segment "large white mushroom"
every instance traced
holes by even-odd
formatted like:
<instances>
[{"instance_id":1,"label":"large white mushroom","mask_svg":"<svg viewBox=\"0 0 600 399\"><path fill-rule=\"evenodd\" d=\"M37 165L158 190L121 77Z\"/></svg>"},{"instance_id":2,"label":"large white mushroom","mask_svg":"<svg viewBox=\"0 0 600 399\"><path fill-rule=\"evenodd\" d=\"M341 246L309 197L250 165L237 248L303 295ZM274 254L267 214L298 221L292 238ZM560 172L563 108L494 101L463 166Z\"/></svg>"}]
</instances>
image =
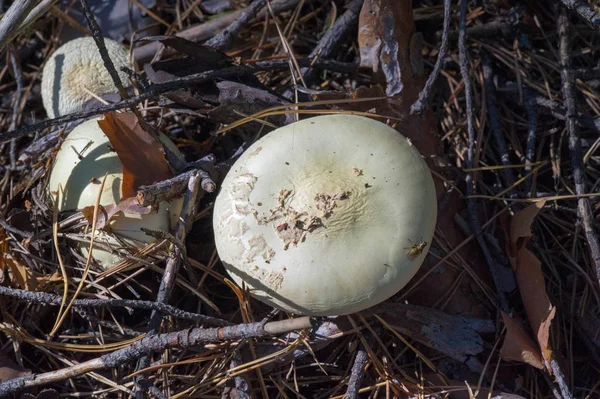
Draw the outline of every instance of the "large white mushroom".
<instances>
[{"instance_id":1,"label":"large white mushroom","mask_svg":"<svg viewBox=\"0 0 600 399\"><path fill-rule=\"evenodd\" d=\"M123 172L121 162L116 152L111 149L109 140L100 127L97 118L86 121L79 125L70 133L62 144L56 156L49 180L49 192L60 193L59 184L63 192L58 197L58 211L76 211L95 204L99 194L100 194L100 204L105 207L118 204L123 196L122 187ZM146 243L156 241L153 237L146 235L140 228L144 227L151 230L167 232L176 223L182 204L182 199L166 203L161 203L158 209L147 214L131 213L118 213L109 226L113 234L97 232L96 241L109 246L114 250L93 249L93 256L104 268L108 268L124 259L118 249L124 246L142 247ZM161 135L160 139L172 152L181 157L179 150L166 136ZM100 193L101 182L108 172L102 193ZM84 244L79 247L86 253L89 244Z\"/></svg>"},{"instance_id":2,"label":"large white mushroom","mask_svg":"<svg viewBox=\"0 0 600 399\"><path fill-rule=\"evenodd\" d=\"M433 180L426 164L419 153L406 138L390 127L373 119L347 115L331 115L311 118L277 129L256 142L239 158L225 178L215 204L213 221L217 250L228 272L240 286L244 284L256 298L275 307L299 314L316 315L341 315L359 311L384 301L401 289L415 274L423 261L432 239L436 221L437 200Z\"/></svg>"},{"instance_id":3,"label":"large white mushroom","mask_svg":"<svg viewBox=\"0 0 600 399\"><path fill-rule=\"evenodd\" d=\"M98 49L92 37L82 37L68 42L57 49L51 56L43 68L41 90L43 104L48 116L52 118L80 111L85 103L97 96L118 92L105 66ZM109 39L105 39L106 48L124 86L128 81L128 76L120 68L129 66L128 52L121 44Z\"/></svg>"}]
</instances>

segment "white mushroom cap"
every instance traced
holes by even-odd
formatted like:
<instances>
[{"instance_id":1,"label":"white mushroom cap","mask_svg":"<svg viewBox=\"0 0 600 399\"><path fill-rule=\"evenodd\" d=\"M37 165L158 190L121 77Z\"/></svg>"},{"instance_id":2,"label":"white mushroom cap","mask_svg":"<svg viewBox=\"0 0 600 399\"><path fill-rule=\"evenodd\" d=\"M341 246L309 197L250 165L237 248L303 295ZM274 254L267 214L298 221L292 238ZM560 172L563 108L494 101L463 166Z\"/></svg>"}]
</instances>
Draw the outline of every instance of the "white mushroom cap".
<instances>
[{"instance_id":1,"label":"white mushroom cap","mask_svg":"<svg viewBox=\"0 0 600 399\"><path fill-rule=\"evenodd\" d=\"M64 193L59 196L58 211L74 211L95 205L104 175L108 172L100 200L101 205L106 206L119 203L122 196L122 164L117 154L109 148L110 142L98 124L98 119L91 119L77 126L66 138L56 156L50 176L48 189L52 193L57 193L60 184ZM158 210L145 215L135 214L116 214L110 226L112 231L130 245L138 247L142 244L156 241L139 229L143 227L153 230L168 231L177 221L183 200L179 199L168 203L161 203ZM95 248L92 255L103 267L108 268L121 261L122 257L115 251L111 252ZM117 240L108 234L96 233L97 241L118 249L123 246ZM177 155L182 156L174 143L162 134L161 141ZM81 246L85 254L88 243Z\"/></svg>"},{"instance_id":2,"label":"white mushroom cap","mask_svg":"<svg viewBox=\"0 0 600 399\"><path fill-rule=\"evenodd\" d=\"M52 118L80 111L85 103L94 98L89 92L98 96L109 93L116 93L117 91L101 57L100 53L92 37L83 37L68 42L56 50L48 60L43 69L42 78L41 93L44 107L47 113L48 117ZM110 39L105 39L105 45L123 84L127 87L128 77L120 68L129 66L129 59L127 50L120 44Z\"/></svg>"},{"instance_id":3,"label":"white mushroom cap","mask_svg":"<svg viewBox=\"0 0 600 399\"><path fill-rule=\"evenodd\" d=\"M256 298L273 306L295 313L311 315L339 315L357 312L386 300L408 283L422 263L432 238L436 221L437 202L433 180L426 164L411 143L394 129L372 119L348 115L331 115L311 118L277 129L256 142L239 158L225 178L215 204L213 221L217 250L228 272L239 285L245 284Z\"/></svg>"}]
</instances>

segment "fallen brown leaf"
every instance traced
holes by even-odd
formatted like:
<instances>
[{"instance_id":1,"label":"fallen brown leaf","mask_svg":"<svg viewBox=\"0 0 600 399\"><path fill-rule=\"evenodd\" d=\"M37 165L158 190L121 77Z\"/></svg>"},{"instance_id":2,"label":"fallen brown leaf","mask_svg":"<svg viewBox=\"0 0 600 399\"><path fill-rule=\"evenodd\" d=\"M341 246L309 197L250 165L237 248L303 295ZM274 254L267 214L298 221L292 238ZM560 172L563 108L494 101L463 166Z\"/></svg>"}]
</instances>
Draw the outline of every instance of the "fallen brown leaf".
<instances>
[{"instance_id":1,"label":"fallen brown leaf","mask_svg":"<svg viewBox=\"0 0 600 399\"><path fill-rule=\"evenodd\" d=\"M516 213L511 220L510 233L510 244L507 250L515 275L528 320L540 347L543 358L547 361L551 360L552 352L549 343L550 326L556 310L551 303L546 291L545 283L540 260L525 246L532 236L531 227L533 221L546 202L541 201Z\"/></svg>"},{"instance_id":2,"label":"fallen brown leaf","mask_svg":"<svg viewBox=\"0 0 600 399\"><path fill-rule=\"evenodd\" d=\"M543 369L542 357L539 350L535 344L524 330L519 322L514 319L502 311L503 320L507 330L506 336L502 347L500 351L500 355L503 359L524 362L533 366L539 369Z\"/></svg>"},{"instance_id":3,"label":"fallen brown leaf","mask_svg":"<svg viewBox=\"0 0 600 399\"><path fill-rule=\"evenodd\" d=\"M9 357L0 351L0 383L8 380L20 377L31 374L30 370L22 368L14 361Z\"/></svg>"},{"instance_id":4,"label":"fallen brown leaf","mask_svg":"<svg viewBox=\"0 0 600 399\"><path fill-rule=\"evenodd\" d=\"M111 204L100 207L96 225L96 229L101 229L106 226L115 215L120 212L127 214L138 214L143 215L152 212L151 207L145 207L139 204L136 197L129 198L126 198L120 201L117 205ZM82 214L90 224L93 222L94 206L90 206L82 208Z\"/></svg>"},{"instance_id":5,"label":"fallen brown leaf","mask_svg":"<svg viewBox=\"0 0 600 399\"><path fill-rule=\"evenodd\" d=\"M132 113L107 113L102 120L97 121L108 138L113 148L116 152L123 166L122 194L123 198L136 197L138 188L143 185L147 185L173 177L160 142L142 128L136 116Z\"/></svg>"},{"instance_id":6,"label":"fallen brown leaf","mask_svg":"<svg viewBox=\"0 0 600 399\"><path fill-rule=\"evenodd\" d=\"M550 323L554 314L555 309L550 302L546 292L544 278L541 268L541 263L535 255L526 248L521 248L518 252L515 258L510 258L526 313L532 329L536 335L542 351L550 353L550 349L547 347Z\"/></svg>"},{"instance_id":7,"label":"fallen brown leaf","mask_svg":"<svg viewBox=\"0 0 600 399\"><path fill-rule=\"evenodd\" d=\"M32 270L25 264L24 264L18 259L8 253L3 254L4 265L8 267L9 272L12 282L20 288L31 291L36 291L38 287L38 277L42 276L41 274Z\"/></svg>"},{"instance_id":8,"label":"fallen brown leaf","mask_svg":"<svg viewBox=\"0 0 600 399\"><path fill-rule=\"evenodd\" d=\"M544 201L539 201L515 214L511 221L510 230L510 243L516 246L520 238L528 238L532 237L531 228L533 221L546 202ZM510 250L516 250L517 248L513 248Z\"/></svg>"}]
</instances>

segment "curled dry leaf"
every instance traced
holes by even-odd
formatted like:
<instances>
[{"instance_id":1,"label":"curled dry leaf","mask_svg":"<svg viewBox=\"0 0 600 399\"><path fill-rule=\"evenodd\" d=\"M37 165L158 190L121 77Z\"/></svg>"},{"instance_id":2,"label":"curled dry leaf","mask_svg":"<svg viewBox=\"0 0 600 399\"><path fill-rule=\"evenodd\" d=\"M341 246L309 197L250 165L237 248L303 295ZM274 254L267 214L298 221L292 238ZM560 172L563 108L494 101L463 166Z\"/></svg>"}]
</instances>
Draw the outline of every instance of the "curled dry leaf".
<instances>
[{"instance_id":1,"label":"curled dry leaf","mask_svg":"<svg viewBox=\"0 0 600 399\"><path fill-rule=\"evenodd\" d=\"M126 214L136 214L143 215L148 214L152 211L151 207L142 206L138 202L136 197L122 199L117 205L112 204L105 206L101 206L98 212L98 216L96 224L96 229L102 229L108 224L117 213L122 212ZM82 214L90 224L93 222L94 206L88 206L82 209Z\"/></svg>"},{"instance_id":2,"label":"curled dry leaf","mask_svg":"<svg viewBox=\"0 0 600 399\"><path fill-rule=\"evenodd\" d=\"M524 362L529 364L539 369L543 368L542 358L539 349L524 330L520 323L502 311L503 320L507 330L504 342L499 354L503 359Z\"/></svg>"},{"instance_id":3,"label":"curled dry leaf","mask_svg":"<svg viewBox=\"0 0 600 399\"><path fill-rule=\"evenodd\" d=\"M510 241L512 246L511 251L517 250L516 246L520 238L524 238L528 240L532 235L531 228L533 221L545 204L545 201L538 201L532 205L516 213L512 219L510 227Z\"/></svg>"},{"instance_id":4,"label":"curled dry leaf","mask_svg":"<svg viewBox=\"0 0 600 399\"><path fill-rule=\"evenodd\" d=\"M112 147L117 154L123 166L122 194L123 198L136 197L138 188L143 185L149 185L155 182L169 179L173 176L168 163L161 143L151 134L143 129L134 113L107 113L102 120L97 121L99 125L108 138Z\"/></svg>"},{"instance_id":5,"label":"curled dry leaf","mask_svg":"<svg viewBox=\"0 0 600 399\"><path fill-rule=\"evenodd\" d=\"M507 250L513 269L530 326L536 337L543 359L547 361L551 360L552 352L549 342L549 338L551 322L554 317L556 309L551 303L547 294L540 260L525 246L532 236L531 227L533 221L546 202L541 201L516 213L511 220L510 233L510 241ZM504 342L516 340L511 335L511 330L508 331Z\"/></svg>"}]
</instances>

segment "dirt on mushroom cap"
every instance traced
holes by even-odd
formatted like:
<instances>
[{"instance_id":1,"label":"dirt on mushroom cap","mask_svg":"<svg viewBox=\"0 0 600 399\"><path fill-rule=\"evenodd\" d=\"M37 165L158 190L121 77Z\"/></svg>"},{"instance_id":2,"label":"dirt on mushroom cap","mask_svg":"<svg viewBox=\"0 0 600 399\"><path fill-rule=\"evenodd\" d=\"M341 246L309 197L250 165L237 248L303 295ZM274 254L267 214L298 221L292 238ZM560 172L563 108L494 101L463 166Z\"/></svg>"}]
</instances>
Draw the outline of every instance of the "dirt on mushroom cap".
<instances>
[{"instance_id":1,"label":"dirt on mushroom cap","mask_svg":"<svg viewBox=\"0 0 600 399\"><path fill-rule=\"evenodd\" d=\"M225 180L215 206L214 226L217 248L224 264L236 282L247 284L255 297L274 306L298 313L317 315L345 314L360 310L385 300L410 280L423 260L426 250L414 256L409 255L411 242L431 241L436 215L436 197L431 176L419 153L395 130L373 119L344 115L331 115L312 118L281 128L267 135L250 147L234 165Z\"/></svg>"}]
</instances>

